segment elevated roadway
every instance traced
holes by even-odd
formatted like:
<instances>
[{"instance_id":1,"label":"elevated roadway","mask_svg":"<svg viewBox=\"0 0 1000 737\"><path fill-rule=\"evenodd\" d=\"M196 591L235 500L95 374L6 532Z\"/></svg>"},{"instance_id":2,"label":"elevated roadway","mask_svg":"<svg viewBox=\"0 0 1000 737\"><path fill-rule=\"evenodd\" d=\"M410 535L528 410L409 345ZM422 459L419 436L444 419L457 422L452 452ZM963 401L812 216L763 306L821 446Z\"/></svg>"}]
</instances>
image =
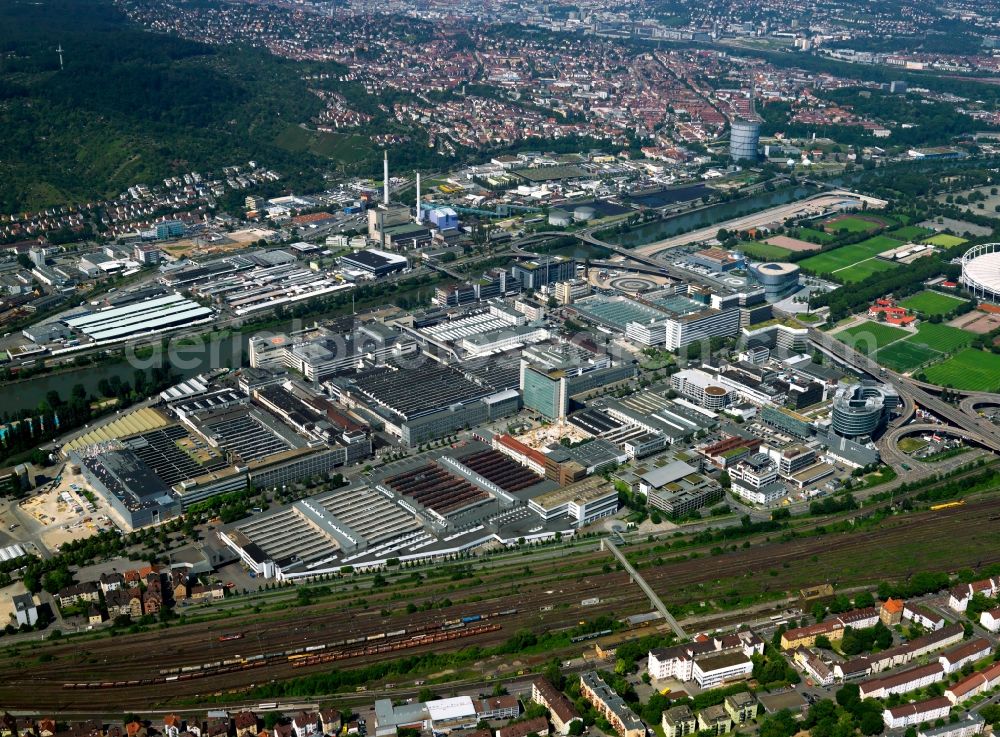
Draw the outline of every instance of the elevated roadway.
<instances>
[{"instance_id":1,"label":"elevated roadway","mask_svg":"<svg viewBox=\"0 0 1000 737\"><path fill-rule=\"evenodd\" d=\"M944 401L932 391L941 389L882 367L873 360L818 329L809 328L809 338L811 342L841 362L895 387L902 397L963 431L966 438L994 452L1000 452L1000 429L994 424L961 406L957 407ZM976 397L977 402L995 401L1000 405L1000 396L979 393Z\"/></svg>"}]
</instances>

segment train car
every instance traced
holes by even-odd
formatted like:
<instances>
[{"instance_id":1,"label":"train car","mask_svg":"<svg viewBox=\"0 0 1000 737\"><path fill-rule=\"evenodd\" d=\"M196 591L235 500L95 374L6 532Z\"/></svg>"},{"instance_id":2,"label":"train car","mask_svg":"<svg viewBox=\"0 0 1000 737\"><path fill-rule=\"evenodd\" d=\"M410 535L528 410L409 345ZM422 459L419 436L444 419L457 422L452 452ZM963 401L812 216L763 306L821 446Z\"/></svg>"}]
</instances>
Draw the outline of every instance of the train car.
<instances>
[{"instance_id":1,"label":"train car","mask_svg":"<svg viewBox=\"0 0 1000 737\"><path fill-rule=\"evenodd\" d=\"M518 608L512 608L510 609L504 610L500 612L499 613L500 616L507 616L515 614L518 612Z\"/></svg>"},{"instance_id":2,"label":"train car","mask_svg":"<svg viewBox=\"0 0 1000 737\"><path fill-rule=\"evenodd\" d=\"M385 639L387 633L384 632L376 634L367 636L366 641L371 641Z\"/></svg>"},{"instance_id":3,"label":"train car","mask_svg":"<svg viewBox=\"0 0 1000 737\"><path fill-rule=\"evenodd\" d=\"M245 635L243 632L237 632L233 633L229 633L219 636L218 641L223 642L243 639Z\"/></svg>"},{"instance_id":4,"label":"train car","mask_svg":"<svg viewBox=\"0 0 1000 737\"><path fill-rule=\"evenodd\" d=\"M956 501L950 502L933 505L929 508L932 511L937 511L952 508L964 506L966 504L965 500Z\"/></svg>"},{"instance_id":5,"label":"train car","mask_svg":"<svg viewBox=\"0 0 1000 737\"><path fill-rule=\"evenodd\" d=\"M309 646L305 647L305 652L312 652L324 650L327 646L326 644L317 645Z\"/></svg>"},{"instance_id":6,"label":"train car","mask_svg":"<svg viewBox=\"0 0 1000 737\"><path fill-rule=\"evenodd\" d=\"M402 636L406 634L406 629L402 629L397 631L387 633L386 636L389 637L398 637Z\"/></svg>"},{"instance_id":7,"label":"train car","mask_svg":"<svg viewBox=\"0 0 1000 737\"><path fill-rule=\"evenodd\" d=\"M482 616L477 614L478 615L473 615L462 617L460 621L463 623L471 623L480 621L482 618Z\"/></svg>"}]
</instances>

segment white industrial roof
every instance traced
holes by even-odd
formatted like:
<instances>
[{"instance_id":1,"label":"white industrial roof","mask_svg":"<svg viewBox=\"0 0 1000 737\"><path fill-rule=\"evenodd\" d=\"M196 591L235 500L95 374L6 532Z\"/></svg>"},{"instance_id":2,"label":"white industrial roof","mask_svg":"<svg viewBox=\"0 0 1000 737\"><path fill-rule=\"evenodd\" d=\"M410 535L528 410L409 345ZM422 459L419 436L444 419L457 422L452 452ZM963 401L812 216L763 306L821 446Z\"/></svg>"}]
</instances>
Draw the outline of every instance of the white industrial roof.
<instances>
[{"instance_id":1,"label":"white industrial roof","mask_svg":"<svg viewBox=\"0 0 1000 737\"><path fill-rule=\"evenodd\" d=\"M426 707L432 721L443 721L476 715L476 710L471 697L467 696L456 697L426 702Z\"/></svg>"}]
</instances>

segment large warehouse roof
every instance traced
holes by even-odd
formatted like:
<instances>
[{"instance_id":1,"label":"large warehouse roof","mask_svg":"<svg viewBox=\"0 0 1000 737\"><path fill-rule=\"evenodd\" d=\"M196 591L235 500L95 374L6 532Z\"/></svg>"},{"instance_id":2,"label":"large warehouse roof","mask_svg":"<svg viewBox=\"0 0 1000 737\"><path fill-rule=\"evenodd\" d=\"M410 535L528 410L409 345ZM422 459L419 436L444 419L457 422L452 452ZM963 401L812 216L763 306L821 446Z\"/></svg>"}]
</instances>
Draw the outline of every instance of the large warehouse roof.
<instances>
[{"instance_id":1,"label":"large warehouse roof","mask_svg":"<svg viewBox=\"0 0 1000 737\"><path fill-rule=\"evenodd\" d=\"M170 327L191 324L209 317L213 314L212 310L188 299L179 294L172 295L70 318L65 321L68 326L81 331L95 341L113 340Z\"/></svg>"}]
</instances>

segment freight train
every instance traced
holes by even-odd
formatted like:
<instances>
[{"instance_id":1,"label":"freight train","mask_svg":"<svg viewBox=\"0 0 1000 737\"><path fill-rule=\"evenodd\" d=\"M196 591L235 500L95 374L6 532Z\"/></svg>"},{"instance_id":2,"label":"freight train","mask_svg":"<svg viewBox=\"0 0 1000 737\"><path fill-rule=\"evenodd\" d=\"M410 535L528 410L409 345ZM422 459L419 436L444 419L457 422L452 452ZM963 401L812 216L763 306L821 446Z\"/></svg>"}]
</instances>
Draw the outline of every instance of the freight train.
<instances>
[{"instance_id":1,"label":"freight train","mask_svg":"<svg viewBox=\"0 0 1000 737\"><path fill-rule=\"evenodd\" d=\"M138 680L71 683L63 683L63 689L82 689L115 688L170 683L272 665L291 663L295 667L393 651L500 630L501 624L477 624L483 621L516 614L517 608L476 615L363 636L354 637L332 642L249 656L234 655L230 658L201 664L161 669L156 677ZM219 641L243 639L243 632L237 636L225 635Z\"/></svg>"}]
</instances>

